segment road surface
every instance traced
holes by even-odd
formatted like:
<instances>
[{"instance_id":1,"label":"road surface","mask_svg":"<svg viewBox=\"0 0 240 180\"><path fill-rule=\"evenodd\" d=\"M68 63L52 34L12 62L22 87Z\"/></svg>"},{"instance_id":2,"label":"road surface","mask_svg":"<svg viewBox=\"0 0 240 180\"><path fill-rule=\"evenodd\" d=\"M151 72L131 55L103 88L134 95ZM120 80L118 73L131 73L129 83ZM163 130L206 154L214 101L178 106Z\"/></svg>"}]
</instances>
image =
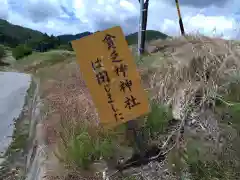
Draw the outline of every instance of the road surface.
<instances>
[{"instance_id":1,"label":"road surface","mask_svg":"<svg viewBox=\"0 0 240 180\"><path fill-rule=\"evenodd\" d=\"M24 105L25 97L28 87L29 87L31 78L30 75L25 74L21 73L11 72L0 72L0 155L2 155L5 151L11 141L11 136L14 129L13 123L13 119L18 117L19 116L23 106Z\"/></svg>"}]
</instances>

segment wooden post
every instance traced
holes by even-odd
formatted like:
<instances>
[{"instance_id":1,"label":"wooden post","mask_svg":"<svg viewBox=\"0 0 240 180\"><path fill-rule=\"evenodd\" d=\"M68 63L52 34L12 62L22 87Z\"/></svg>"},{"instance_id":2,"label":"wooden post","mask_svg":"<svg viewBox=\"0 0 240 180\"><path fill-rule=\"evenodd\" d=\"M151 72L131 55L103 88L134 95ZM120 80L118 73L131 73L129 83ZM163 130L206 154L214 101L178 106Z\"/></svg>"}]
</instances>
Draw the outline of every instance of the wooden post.
<instances>
[{"instance_id":1,"label":"wooden post","mask_svg":"<svg viewBox=\"0 0 240 180\"><path fill-rule=\"evenodd\" d=\"M142 18L142 37L141 41L142 39L141 44L141 53L142 55L145 51L145 48L146 34L147 25L148 11L149 0L145 0L147 1L145 2L142 10L143 17Z\"/></svg>"},{"instance_id":2,"label":"wooden post","mask_svg":"<svg viewBox=\"0 0 240 180\"><path fill-rule=\"evenodd\" d=\"M138 40L138 52L139 58L142 53L142 48L141 50L142 44L141 46L142 40L142 36L143 30L142 32L143 24L143 14L144 4L144 0L139 0L140 4L140 12L139 25Z\"/></svg>"},{"instance_id":3,"label":"wooden post","mask_svg":"<svg viewBox=\"0 0 240 180\"><path fill-rule=\"evenodd\" d=\"M135 154L139 154L143 156L147 147L146 139L145 138L145 134L142 129L139 125L139 120L132 120L127 122L127 135L128 137L132 137L132 140L135 142L131 142L135 144L134 148Z\"/></svg>"},{"instance_id":4,"label":"wooden post","mask_svg":"<svg viewBox=\"0 0 240 180\"><path fill-rule=\"evenodd\" d=\"M176 4L177 12L178 12L179 22L181 33L183 35L185 35L184 27L181 15L180 10L179 4L178 0L175 0Z\"/></svg>"}]
</instances>

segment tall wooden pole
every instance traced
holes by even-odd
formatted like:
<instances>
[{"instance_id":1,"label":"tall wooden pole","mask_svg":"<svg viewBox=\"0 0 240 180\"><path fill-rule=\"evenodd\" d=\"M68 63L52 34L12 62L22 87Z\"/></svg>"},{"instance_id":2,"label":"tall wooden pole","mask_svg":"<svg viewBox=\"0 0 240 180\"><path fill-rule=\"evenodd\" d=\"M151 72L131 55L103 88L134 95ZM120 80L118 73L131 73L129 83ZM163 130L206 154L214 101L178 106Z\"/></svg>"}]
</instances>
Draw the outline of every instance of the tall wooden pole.
<instances>
[{"instance_id":1,"label":"tall wooden pole","mask_svg":"<svg viewBox=\"0 0 240 180\"><path fill-rule=\"evenodd\" d=\"M144 0L139 0L140 4L140 12L139 25L138 40L138 55L140 56L142 53L142 48L141 50L142 44L141 46L142 40L142 36L143 30L142 32L143 24L143 14L144 4Z\"/></svg>"},{"instance_id":2,"label":"tall wooden pole","mask_svg":"<svg viewBox=\"0 0 240 180\"><path fill-rule=\"evenodd\" d=\"M142 36L141 47L140 45L141 49L141 54L143 54L145 50L145 46L146 34L147 25L148 11L149 0L146 0L143 7L142 12L143 15L142 20Z\"/></svg>"},{"instance_id":3,"label":"tall wooden pole","mask_svg":"<svg viewBox=\"0 0 240 180\"><path fill-rule=\"evenodd\" d=\"M177 12L178 12L179 22L181 33L183 35L185 35L185 33L182 19L180 11L179 3L178 0L175 0L176 4Z\"/></svg>"}]
</instances>

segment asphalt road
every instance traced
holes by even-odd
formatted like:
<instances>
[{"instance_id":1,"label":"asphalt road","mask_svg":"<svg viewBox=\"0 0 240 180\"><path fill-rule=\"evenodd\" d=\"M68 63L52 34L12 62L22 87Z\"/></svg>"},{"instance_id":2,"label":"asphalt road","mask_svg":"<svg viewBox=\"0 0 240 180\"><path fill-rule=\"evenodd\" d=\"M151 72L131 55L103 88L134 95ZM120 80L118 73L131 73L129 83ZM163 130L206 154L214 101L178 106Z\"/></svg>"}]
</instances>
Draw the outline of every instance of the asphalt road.
<instances>
[{"instance_id":1,"label":"asphalt road","mask_svg":"<svg viewBox=\"0 0 240 180\"><path fill-rule=\"evenodd\" d=\"M21 73L11 72L0 72L0 155L5 152L6 149L11 141L11 136L14 129L13 123L13 119L18 117L19 116L23 106L24 105L25 97L28 87L29 87L31 78L30 75L25 74Z\"/></svg>"}]
</instances>

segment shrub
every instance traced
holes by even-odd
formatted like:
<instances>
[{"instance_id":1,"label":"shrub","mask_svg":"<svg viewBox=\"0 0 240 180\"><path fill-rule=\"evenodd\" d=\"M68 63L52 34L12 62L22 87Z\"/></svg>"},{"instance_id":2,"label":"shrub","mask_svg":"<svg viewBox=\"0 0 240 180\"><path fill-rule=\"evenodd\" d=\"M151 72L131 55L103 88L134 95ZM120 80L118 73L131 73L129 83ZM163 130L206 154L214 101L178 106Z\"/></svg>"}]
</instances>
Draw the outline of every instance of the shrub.
<instances>
[{"instance_id":1,"label":"shrub","mask_svg":"<svg viewBox=\"0 0 240 180\"><path fill-rule=\"evenodd\" d=\"M151 137L155 137L160 133L164 133L165 130L168 124L168 123L172 118L172 114L170 110L166 107L157 103L156 101L152 101L151 104L151 112L148 114L146 122L146 127L148 130Z\"/></svg>"},{"instance_id":2,"label":"shrub","mask_svg":"<svg viewBox=\"0 0 240 180\"><path fill-rule=\"evenodd\" d=\"M59 46L58 49L66 50L71 51L73 51L72 47L70 46L72 45L67 44L63 44Z\"/></svg>"},{"instance_id":3,"label":"shrub","mask_svg":"<svg viewBox=\"0 0 240 180\"><path fill-rule=\"evenodd\" d=\"M89 129L91 128L86 125L82 124L81 126L77 126L73 127L70 128L73 133L69 134L68 133L67 131L63 130L60 134L61 143L59 145L59 153L55 152L55 155L66 164L75 167L84 169L88 169L91 164L92 163L96 160L98 160L101 158L107 159L113 156L114 150L114 145L111 136L110 136L96 127L94 134L91 134L91 133Z\"/></svg>"},{"instance_id":4,"label":"shrub","mask_svg":"<svg viewBox=\"0 0 240 180\"><path fill-rule=\"evenodd\" d=\"M17 47L13 49L12 53L13 57L17 60L29 55L32 54L32 49L28 47L25 45L18 45Z\"/></svg>"}]
</instances>

